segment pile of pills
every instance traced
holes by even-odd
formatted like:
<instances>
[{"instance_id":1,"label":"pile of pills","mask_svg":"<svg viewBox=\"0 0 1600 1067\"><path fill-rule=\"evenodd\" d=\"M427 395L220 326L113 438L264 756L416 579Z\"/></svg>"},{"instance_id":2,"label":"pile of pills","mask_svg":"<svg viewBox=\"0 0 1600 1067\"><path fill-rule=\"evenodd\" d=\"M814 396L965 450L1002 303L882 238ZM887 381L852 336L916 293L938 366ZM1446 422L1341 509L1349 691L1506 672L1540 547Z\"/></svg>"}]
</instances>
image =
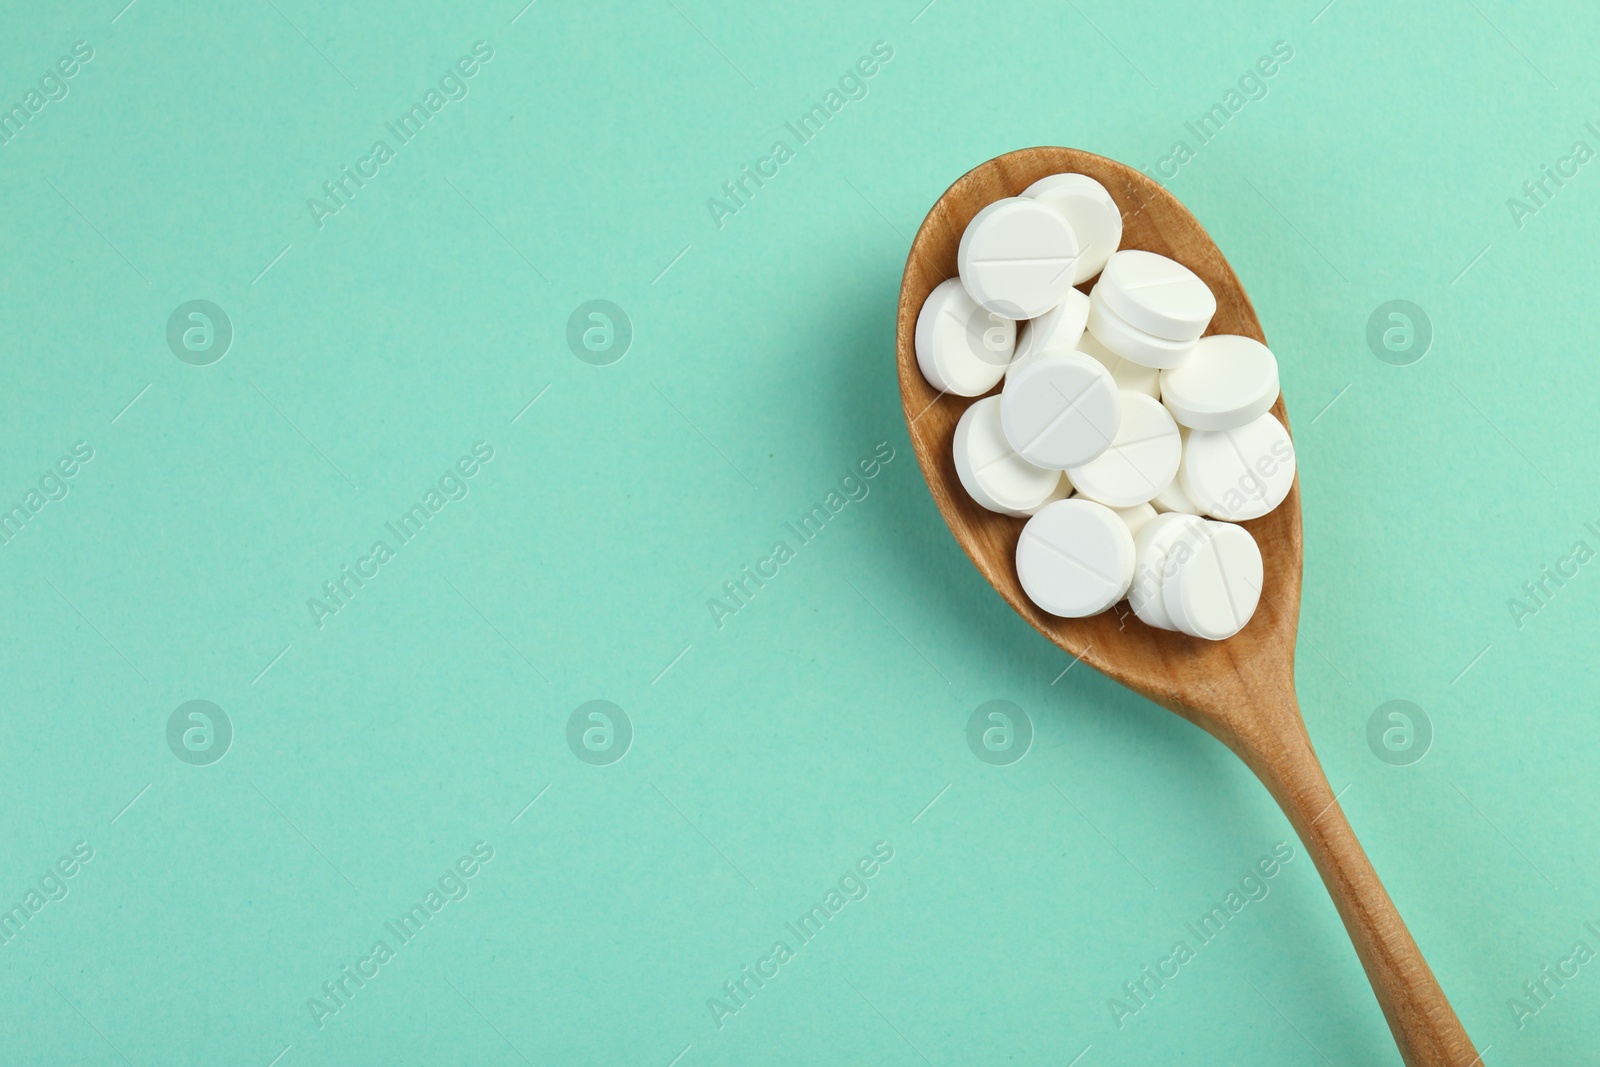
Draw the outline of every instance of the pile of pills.
<instances>
[{"instance_id":1,"label":"pile of pills","mask_svg":"<svg viewBox=\"0 0 1600 1067\"><path fill-rule=\"evenodd\" d=\"M1216 298L1201 279L1180 263L1150 251L1121 248L1123 215L1104 186L1084 174L1057 174L982 209L963 232L958 251L958 276L936 286L920 310L914 339L918 365L939 391L976 398L958 421L953 443L954 466L965 491L985 509L1027 519L1016 548L1017 575L1027 596L1045 612L1066 617L1093 616L1126 598L1135 616L1151 626L1218 641L1242 630L1257 608L1263 580L1262 555L1251 533L1234 523L1264 516L1286 499L1295 478L1295 451L1285 428L1270 411L1280 392L1277 365L1271 350L1247 336L1204 334L1216 309Z\"/></svg>"}]
</instances>

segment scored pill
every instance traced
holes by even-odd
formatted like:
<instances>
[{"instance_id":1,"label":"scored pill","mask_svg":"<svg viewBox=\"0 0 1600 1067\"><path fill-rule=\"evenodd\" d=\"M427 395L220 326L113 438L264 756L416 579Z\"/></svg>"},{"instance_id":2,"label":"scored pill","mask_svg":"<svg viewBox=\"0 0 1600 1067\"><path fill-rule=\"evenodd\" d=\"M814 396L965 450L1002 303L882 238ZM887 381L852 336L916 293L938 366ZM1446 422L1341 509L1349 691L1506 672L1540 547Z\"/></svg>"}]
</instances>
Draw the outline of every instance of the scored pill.
<instances>
[{"instance_id":1,"label":"scored pill","mask_svg":"<svg viewBox=\"0 0 1600 1067\"><path fill-rule=\"evenodd\" d=\"M1203 514L1229 521L1242 521L1262 517L1282 503L1292 488L1296 469L1293 443L1284 427L1270 411L1242 427L1220 431L1191 430L1187 435L1179 475L1183 491Z\"/></svg>"},{"instance_id":2,"label":"scored pill","mask_svg":"<svg viewBox=\"0 0 1600 1067\"><path fill-rule=\"evenodd\" d=\"M1207 522L1207 537L1195 547L1191 556L1176 565L1162 587L1163 602L1175 625L1186 634L1210 640L1220 640L1233 636L1249 622L1260 600L1263 578L1263 563L1259 548L1253 537L1242 527L1229 523Z\"/></svg>"},{"instance_id":3,"label":"scored pill","mask_svg":"<svg viewBox=\"0 0 1600 1067\"><path fill-rule=\"evenodd\" d=\"M1193 341L1201 336L1216 310L1216 300L1209 288L1193 271L1168 257L1144 250L1128 249L1113 254L1095 288L1102 290L1107 308L1135 328L1159 338L1176 341Z\"/></svg>"},{"instance_id":4,"label":"scored pill","mask_svg":"<svg viewBox=\"0 0 1600 1067\"><path fill-rule=\"evenodd\" d=\"M1178 427L1161 403L1145 394L1122 389L1118 395L1120 414L1118 429L1111 445L1101 454L1084 465L1068 468L1068 474L1080 495L1115 508L1126 508L1148 502L1170 483L1177 472L1182 454L1182 447Z\"/></svg>"},{"instance_id":5,"label":"scored pill","mask_svg":"<svg viewBox=\"0 0 1600 1067\"><path fill-rule=\"evenodd\" d=\"M1088 500L1070 499L1047 504L1024 525L1017 547L1016 560L1019 581L1030 600L1044 611L1063 617L1085 617L1104 611L1124 596L1133 577L1134 543L1127 526L1111 509Z\"/></svg>"},{"instance_id":6,"label":"scored pill","mask_svg":"<svg viewBox=\"0 0 1600 1067\"><path fill-rule=\"evenodd\" d=\"M975 301L985 309L1013 319L1033 319L1058 305L1072 287L1075 267L1080 254L1078 239L1060 213L1034 200L1011 196L988 205L975 216L964 231L958 247L957 266L961 281Z\"/></svg>"},{"instance_id":7,"label":"scored pill","mask_svg":"<svg viewBox=\"0 0 1600 1067\"><path fill-rule=\"evenodd\" d=\"M1109 371L1091 357L1075 351L1038 354L1008 379L1001 396L1002 426L1007 440L1022 457L1037 465L1065 470L1088 462L1109 448L1116 435L1120 417L1117 389Z\"/></svg>"}]
</instances>

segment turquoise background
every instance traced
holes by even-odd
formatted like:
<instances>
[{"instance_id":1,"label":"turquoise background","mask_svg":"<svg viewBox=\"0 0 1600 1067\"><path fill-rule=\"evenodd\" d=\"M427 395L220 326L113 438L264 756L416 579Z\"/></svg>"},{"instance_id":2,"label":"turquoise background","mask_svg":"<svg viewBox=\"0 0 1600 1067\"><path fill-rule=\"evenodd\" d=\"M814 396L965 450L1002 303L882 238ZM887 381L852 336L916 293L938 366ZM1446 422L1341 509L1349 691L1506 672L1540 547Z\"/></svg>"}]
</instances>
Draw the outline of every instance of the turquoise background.
<instances>
[{"instance_id":1,"label":"turquoise background","mask_svg":"<svg viewBox=\"0 0 1600 1067\"><path fill-rule=\"evenodd\" d=\"M1600 563L1586 566L1519 627L1507 601L1600 525L1594 455L1600 163L1589 163L1519 226L1506 202L1600 123L1593 6L1491 1L1192 4L820 3L781 8L718 2L471 4L72 0L0 14L0 104L9 109L80 39L94 56L0 151L0 504L15 505L80 440L94 455L0 552L1 906L19 903L78 841L94 854L0 951L0 1061L19 1064L901 1064L1398 1063L1384 1023L1316 873L1299 847L1269 887L1120 1029L1108 1005L1291 830L1246 769L1200 731L1069 660L1012 613L973 570L940 520L909 450L893 375L893 309L910 235L945 186L983 159L1034 143L1078 146L1149 168L1279 40L1294 56L1167 184L1208 227L1251 293L1279 362L1299 452L1307 540L1299 686L1310 733L1355 827L1489 1065L1592 1062L1600 1036L1600 963L1589 963L1521 1026L1509 1000L1600 928L1594 685ZM466 88L319 228L307 204L479 40L494 50ZM494 458L320 630L307 605L480 441ZM720 629L706 603L883 441L894 458ZM480 841L494 857L334 1015L307 1006ZM1420 304L1435 334L1421 362L1391 367L1367 348L1367 318L1393 298ZM1024 708L1036 736L1019 763L981 763L964 741L968 716L990 699ZM1426 759L1392 767L1367 746L1367 718L1391 698L1423 707L1435 733ZM235 332L224 359L195 367L168 348L168 316L194 298L220 304ZM567 318L591 298L624 308L634 339L620 362L591 366L568 349ZM596 767L568 748L567 719L590 699L615 701L633 724L626 758ZM216 702L233 726L225 759L196 767L168 748L168 717L196 698ZM808 945L786 930L881 841L894 855ZM785 132L878 42L893 55L809 144ZM706 202L782 137L795 155L720 228ZM720 1026L709 1001L782 938L795 955Z\"/></svg>"}]
</instances>

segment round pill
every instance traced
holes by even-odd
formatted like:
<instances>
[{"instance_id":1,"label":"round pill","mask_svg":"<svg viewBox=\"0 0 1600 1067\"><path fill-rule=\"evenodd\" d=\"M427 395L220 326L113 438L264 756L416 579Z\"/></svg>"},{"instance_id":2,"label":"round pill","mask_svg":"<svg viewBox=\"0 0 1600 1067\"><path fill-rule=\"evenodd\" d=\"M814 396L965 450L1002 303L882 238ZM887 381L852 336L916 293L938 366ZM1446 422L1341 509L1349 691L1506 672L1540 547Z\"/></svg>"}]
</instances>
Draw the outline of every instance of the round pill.
<instances>
[{"instance_id":1,"label":"round pill","mask_svg":"<svg viewBox=\"0 0 1600 1067\"><path fill-rule=\"evenodd\" d=\"M1057 494L1062 480L1061 472L1035 466L1016 454L1006 441L1000 426L1000 396L982 398L970 405L958 421L953 442L954 464L961 484L975 501L988 510L1020 517L1030 514Z\"/></svg>"},{"instance_id":2,"label":"round pill","mask_svg":"<svg viewBox=\"0 0 1600 1067\"><path fill-rule=\"evenodd\" d=\"M1183 489L1180 478L1175 477L1172 482L1149 501L1159 514L1178 513L1198 516L1202 512L1187 495ZM1187 446L1187 440L1185 435L1185 449Z\"/></svg>"},{"instance_id":3,"label":"round pill","mask_svg":"<svg viewBox=\"0 0 1600 1067\"><path fill-rule=\"evenodd\" d=\"M1050 503L1031 518L1024 527L1017 545L1016 561L1019 580L1027 596L1044 611L1062 617L1085 617L1104 611L1123 597L1132 581L1134 562L1134 540L1123 521L1108 508L1088 500L1072 499Z\"/></svg>"},{"instance_id":4,"label":"round pill","mask_svg":"<svg viewBox=\"0 0 1600 1067\"><path fill-rule=\"evenodd\" d=\"M913 339L918 365L927 381L942 392L962 396L977 396L989 391L1003 376L1014 354L1017 329L1015 321L977 307L957 277L936 285L920 309Z\"/></svg>"},{"instance_id":5,"label":"round pill","mask_svg":"<svg viewBox=\"0 0 1600 1067\"><path fill-rule=\"evenodd\" d=\"M1018 320L1038 317L1061 302L1072 285L1079 249L1078 240L1061 214L1033 199L1014 197L998 200L979 211L964 231L958 247L957 262L960 278L973 299L985 309Z\"/></svg>"},{"instance_id":6,"label":"round pill","mask_svg":"<svg viewBox=\"0 0 1600 1067\"><path fill-rule=\"evenodd\" d=\"M1194 346L1195 340L1173 341L1157 337L1133 326L1106 306L1101 292L1104 282L1103 277L1091 293L1091 307L1087 325L1088 332L1117 355L1149 368L1164 369L1180 365Z\"/></svg>"},{"instance_id":7,"label":"round pill","mask_svg":"<svg viewBox=\"0 0 1600 1067\"><path fill-rule=\"evenodd\" d=\"M1160 399L1159 381L1161 372L1126 359L1113 352L1090 333L1083 332L1076 349L1092 356L1110 371L1118 388L1143 393L1154 398Z\"/></svg>"},{"instance_id":8,"label":"round pill","mask_svg":"<svg viewBox=\"0 0 1600 1067\"><path fill-rule=\"evenodd\" d=\"M1143 503L1126 508L1112 508L1128 527L1131 534L1136 537L1142 528L1157 516L1155 509L1148 503Z\"/></svg>"},{"instance_id":9,"label":"round pill","mask_svg":"<svg viewBox=\"0 0 1600 1067\"><path fill-rule=\"evenodd\" d=\"M1257 518L1275 509L1289 494L1295 475L1295 452L1286 429L1270 412L1241 427L1223 431L1191 430L1186 439L1179 475L1183 490L1203 514L1232 522Z\"/></svg>"},{"instance_id":10,"label":"round pill","mask_svg":"<svg viewBox=\"0 0 1600 1067\"><path fill-rule=\"evenodd\" d=\"M1179 424L1199 430L1215 431L1238 428L1268 412L1279 394L1279 377L1276 359L1266 346L1248 337L1236 335L1215 335L1202 338L1179 366L1160 372L1160 397Z\"/></svg>"},{"instance_id":11,"label":"round pill","mask_svg":"<svg viewBox=\"0 0 1600 1067\"><path fill-rule=\"evenodd\" d=\"M1017 324L1017 338L1014 357L1006 370L1007 375L1032 356L1046 351L1072 351L1078 348L1087 322L1090 304L1089 297L1076 289L1069 289L1062 302L1039 317Z\"/></svg>"},{"instance_id":12,"label":"round pill","mask_svg":"<svg viewBox=\"0 0 1600 1067\"><path fill-rule=\"evenodd\" d=\"M1160 515L1145 525L1135 536L1136 563L1134 577L1128 593L1130 607L1140 620L1153 627L1168 630L1178 630L1164 604L1163 587L1174 563L1168 563L1176 546L1185 546L1179 555L1184 558L1193 551L1205 534L1205 520L1195 515L1170 513Z\"/></svg>"},{"instance_id":13,"label":"round pill","mask_svg":"<svg viewBox=\"0 0 1600 1067\"><path fill-rule=\"evenodd\" d=\"M1120 415L1117 432L1109 448L1086 464L1068 467L1067 471L1079 495L1115 508L1124 508L1145 503L1170 483L1177 472L1182 456L1182 445L1177 425L1160 402L1144 394L1123 390L1118 393Z\"/></svg>"},{"instance_id":14,"label":"round pill","mask_svg":"<svg viewBox=\"0 0 1600 1067\"><path fill-rule=\"evenodd\" d=\"M1104 288L1107 307L1135 328L1164 339L1193 341L1201 336L1216 310L1216 300L1207 285L1187 267L1165 256L1144 250L1126 249L1115 253L1105 267L1096 288Z\"/></svg>"},{"instance_id":15,"label":"round pill","mask_svg":"<svg viewBox=\"0 0 1600 1067\"><path fill-rule=\"evenodd\" d=\"M1061 212L1079 240L1081 251L1074 273L1074 284L1082 283L1101 271L1120 245L1123 229L1122 214L1115 201L1101 183L1086 175L1075 173L1064 173L1041 178L1023 191L1022 196L1036 199Z\"/></svg>"},{"instance_id":16,"label":"round pill","mask_svg":"<svg viewBox=\"0 0 1600 1067\"><path fill-rule=\"evenodd\" d=\"M1192 555L1171 567L1162 589L1163 603L1177 628L1191 636L1218 641L1235 635L1250 621L1260 599L1263 577L1262 555L1253 537L1242 527L1228 523L1209 522L1206 536L1195 548Z\"/></svg>"},{"instance_id":17,"label":"round pill","mask_svg":"<svg viewBox=\"0 0 1600 1067\"><path fill-rule=\"evenodd\" d=\"M1005 437L1019 456L1038 466L1063 470L1086 463L1105 451L1116 437L1120 415L1118 392L1110 373L1090 356L1076 352L1039 353L1009 379L1001 395L1001 422Z\"/></svg>"}]
</instances>

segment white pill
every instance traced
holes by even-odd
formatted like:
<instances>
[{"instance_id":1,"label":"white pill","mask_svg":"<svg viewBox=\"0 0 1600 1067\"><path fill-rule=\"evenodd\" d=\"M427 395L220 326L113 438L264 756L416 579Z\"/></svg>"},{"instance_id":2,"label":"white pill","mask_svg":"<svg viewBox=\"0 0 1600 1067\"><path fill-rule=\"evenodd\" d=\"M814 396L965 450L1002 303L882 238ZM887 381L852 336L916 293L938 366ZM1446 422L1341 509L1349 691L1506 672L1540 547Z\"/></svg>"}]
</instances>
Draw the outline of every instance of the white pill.
<instances>
[{"instance_id":1,"label":"white pill","mask_svg":"<svg viewBox=\"0 0 1600 1067\"><path fill-rule=\"evenodd\" d=\"M1136 328L1160 338L1191 341L1200 337L1217 309L1215 297L1203 281L1187 267L1167 257L1148 251L1129 249L1115 253L1105 267L1097 286L1105 290L1104 296L1108 308Z\"/></svg>"},{"instance_id":2,"label":"white pill","mask_svg":"<svg viewBox=\"0 0 1600 1067\"><path fill-rule=\"evenodd\" d=\"M1134 362L1118 355L1089 333L1084 332L1078 342L1077 349L1092 356L1110 371L1119 388L1145 394L1160 399L1160 371Z\"/></svg>"},{"instance_id":3,"label":"white pill","mask_svg":"<svg viewBox=\"0 0 1600 1067\"><path fill-rule=\"evenodd\" d=\"M1117 355L1147 367L1161 369L1179 366L1194 346L1195 340L1173 341L1157 337L1133 326L1105 305L1101 290L1105 282L1103 277L1091 293L1091 307L1087 325L1088 333Z\"/></svg>"},{"instance_id":4,"label":"white pill","mask_svg":"<svg viewBox=\"0 0 1600 1067\"><path fill-rule=\"evenodd\" d=\"M1128 527L1131 534L1136 537L1142 528L1157 517L1157 511L1148 503L1143 503L1126 508L1112 508Z\"/></svg>"},{"instance_id":5,"label":"white pill","mask_svg":"<svg viewBox=\"0 0 1600 1067\"><path fill-rule=\"evenodd\" d=\"M972 297L983 308L1017 320L1036 318L1060 303L1071 288L1080 251L1078 240L1060 213L1032 199L1013 197L997 201L980 210L965 229L958 247L957 263L961 280Z\"/></svg>"},{"instance_id":6,"label":"white pill","mask_svg":"<svg viewBox=\"0 0 1600 1067\"><path fill-rule=\"evenodd\" d=\"M1170 567L1162 592L1164 605L1178 629L1193 636L1218 641L1233 636L1248 623L1258 605L1263 581L1263 563L1259 547L1247 530L1230 523L1207 522L1208 535L1188 558Z\"/></svg>"},{"instance_id":7,"label":"white pill","mask_svg":"<svg viewBox=\"0 0 1600 1067\"><path fill-rule=\"evenodd\" d=\"M1109 448L1086 464L1068 467L1067 471L1079 495L1115 508L1124 508L1147 502L1170 483L1177 473L1182 455L1182 444L1177 425L1160 402L1144 394L1124 390L1117 393L1120 412L1117 432Z\"/></svg>"},{"instance_id":8,"label":"white pill","mask_svg":"<svg viewBox=\"0 0 1600 1067\"><path fill-rule=\"evenodd\" d=\"M1012 320L978 307L957 277L936 285L925 301L917 318L914 346L919 367L929 383L942 392L962 396L977 396L989 391L1003 376L1014 354L1017 324Z\"/></svg>"},{"instance_id":9,"label":"white pill","mask_svg":"<svg viewBox=\"0 0 1600 1067\"><path fill-rule=\"evenodd\" d=\"M1169 513L1160 515L1143 527L1135 536L1136 561L1135 574L1128 593L1129 604L1136 616L1150 626L1167 630L1178 630L1165 606L1162 587L1171 573L1169 560L1176 546L1186 546L1179 555L1183 558L1192 553L1205 534L1206 521L1195 515Z\"/></svg>"},{"instance_id":10,"label":"white pill","mask_svg":"<svg viewBox=\"0 0 1600 1067\"><path fill-rule=\"evenodd\" d=\"M1089 297L1076 289L1069 289L1062 302L1039 317L1017 324L1017 336L1015 354L1007 371L1007 375L1032 356L1046 351L1072 351L1078 349L1086 326L1090 304Z\"/></svg>"},{"instance_id":11,"label":"white pill","mask_svg":"<svg viewBox=\"0 0 1600 1067\"><path fill-rule=\"evenodd\" d=\"M1199 516L1201 511L1183 490L1180 478L1175 477L1172 482L1153 498L1150 503L1160 513L1178 513ZM1187 438L1185 434L1184 443L1187 448Z\"/></svg>"},{"instance_id":12,"label":"white pill","mask_svg":"<svg viewBox=\"0 0 1600 1067\"><path fill-rule=\"evenodd\" d=\"M1203 513L1218 519L1239 521L1257 518L1276 508L1289 494L1295 475L1295 452L1286 429L1270 412L1241 427L1224 431L1193 430L1187 435L1179 476L1184 492Z\"/></svg>"},{"instance_id":13,"label":"white pill","mask_svg":"<svg viewBox=\"0 0 1600 1067\"><path fill-rule=\"evenodd\" d=\"M982 398L970 405L958 421L953 442L954 464L961 484L975 501L988 510L1020 517L1030 514L1057 494L1062 480L1061 472L1035 466L1016 454L1006 441L1000 426L1000 396Z\"/></svg>"},{"instance_id":14,"label":"white pill","mask_svg":"<svg viewBox=\"0 0 1600 1067\"><path fill-rule=\"evenodd\" d=\"M1118 392L1109 371L1091 357L1077 351L1040 353L1010 377L1001 395L1001 420L1005 437L1017 453L1035 465L1063 470L1084 464L1109 448L1117 433L1120 416Z\"/></svg>"},{"instance_id":15,"label":"white pill","mask_svg":"<svg viewBox=\"0 0 1600 1067\"><path fill-rule=\"evenodd\" d=\"M1276 359L1266 346L1248 337L1236 335L1215 335L1202 338L1179 366L1160 372L1161 398L1178 423L1195 429L1212 431L1232 429L1249 423L1268 411L1279 394L1279 377Z\"/></svg>"},{"instance_id":16,"label":"white pill","mask_svg":"<svg viewBox=\"0 0 1600 1067\"><path fill-rule=\"evenodd\" d=\"M1027 522L1018 541L1016 560L1018 576L1026 595L1044 611L1062 617L1085 617L1104 611L1123 597L1131 583L1134 565L1134 539L1121 519L1108 508L1088 500L1071 499L1050 503Z\"/></svg>"},{"instance_id":17,"label":"white pill","mask_svg":"<svg viewBox=\"0 0 1600 1067\"><path fill-rule=\"evenodd\" d=\"M1074 285L1087 280L1101 271L1120 245L1123 229L1122 214L1117 204L1102 184L1087 175L1069 173L1048 176L1037 181L1023 191L1022 196L1036 199L1062 212L1078 239L1081 251L1075 270Z\"/></svg>"}]
</instances>

